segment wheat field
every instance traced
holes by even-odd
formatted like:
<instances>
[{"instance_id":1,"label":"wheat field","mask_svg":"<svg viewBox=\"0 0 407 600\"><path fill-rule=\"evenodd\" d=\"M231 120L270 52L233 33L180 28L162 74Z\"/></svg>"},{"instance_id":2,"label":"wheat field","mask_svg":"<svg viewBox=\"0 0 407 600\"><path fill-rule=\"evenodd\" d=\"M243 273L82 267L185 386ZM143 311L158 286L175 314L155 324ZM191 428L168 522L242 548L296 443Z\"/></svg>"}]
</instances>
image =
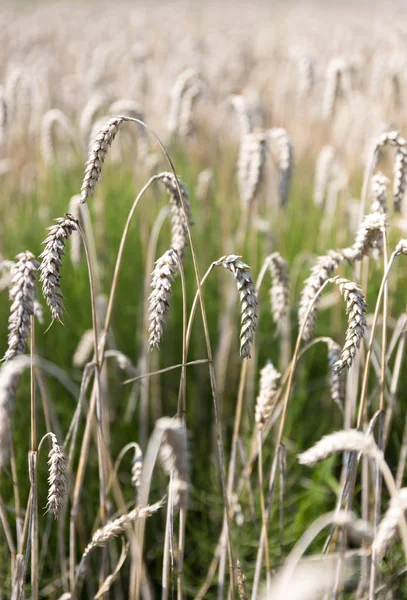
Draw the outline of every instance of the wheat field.
<instances>
[{"instance_id":1,"label":"wheat field","mask_svg":"<svg viewBox=\"0 0 407 600\"><path fill-rule=\"evenodd\" d=\"M407 598L407 487L404 468L407 458L406 368L407 170L407 8L403 2L365 3L209 1L61 2L3 3L0 7L0 340L3 359L0 366L0 600L167 599L367 600Z\"/></svg>"}]
</instances>

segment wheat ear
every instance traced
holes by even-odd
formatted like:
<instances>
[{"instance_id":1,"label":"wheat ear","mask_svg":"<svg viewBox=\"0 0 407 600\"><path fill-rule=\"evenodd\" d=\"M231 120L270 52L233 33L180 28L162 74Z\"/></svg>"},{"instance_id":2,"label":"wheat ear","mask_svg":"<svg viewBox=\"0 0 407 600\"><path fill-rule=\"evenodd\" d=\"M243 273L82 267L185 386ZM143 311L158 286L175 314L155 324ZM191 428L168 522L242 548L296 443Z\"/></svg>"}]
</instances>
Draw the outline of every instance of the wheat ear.
<instances>
[{"instance_id":1,"label":"wheat ear","mask_svg":"<svg viewBox=\"0 0 407 600\"><path fill-rule=\"evenodd\" d=\"M391 499L390 504L379 525L372 547L372 551L375 557L380 560L384 557L392 541L395 537L400 518L407 509L407 488L403 488L399 490L399 494L397 499Z\"/></svg>"},{"instance_id":2,"label":"wheat ear","mask_svg":"<svg viewBox=\"0 0 407 600\"><path fill-rule=\"evenodd\" d=\"M393 199L394 206L395 212L400 212L401 208L402 201L404 197L405 192L407 183L407 148L403 146L399 148L396 153L394 165Z\"/></svg>"},{"instance_id":3,"label":"wheat ear","mask_svg":"<svg viewBox=\"0 0 407 600\"><path fill-rule=\"evenodd\" d=\"M182 261L184 257L186 248L189 242L188 231L188 225L192 225L191 216L191 208L189 200L189 193L184 182L178 178L177 179L181 191L182 199L180 197L178 192L177 183L173 174L169 172L162 172L157 177L164 185L170 198L171 228L171 248L177 252ZM183 205L186 208L184 213Z\"/></svg>"},{"instance_id":4,"label":"wheat ear","mask_svg":"<svg viewBox=\"0 0 407 600\"><path fill-rule=\"evenodd\" d=\"M321 150L318 155L315 168L314 185L314 193L313 198L316 206L321 206L323 205L327 188L332 178L332 173L335 163L336 152L334 147L330 145L326 145Z\"/></svg>"},{"instance_id":5,"label":"wheat ear","mask_svg":"<svg viewBox=\"0 0 407 600\"><path fill-rule=\"evenodd\" d=\"M371 211L386 214L387 210L388 192L389 180L383 173L379 172L372 177L371 184L371 192L372 198Z\"/></svg>"},{"instance_id":6,"label":"wheat ear","mask_svg":"<svg viewBox=\"0 0 407 600\"><path fill-rule=\"evenodd\" d=\"M279 194L280 206L285 206L288 199L294 163L294 154L292 142L287 132L284 128L274 128L268 131L269 138L271 141L272 145L276 145L278 165L279 167Z\"/></svg>"},{"instance_id":7,"label":"wheat ear","mask_svg":"<svg viewBox=\"0 0 407 600\"><path fill-rule=\"evenodd\" d=\"M299 327L301 327L306 316L309 307L318 292L322 286L339 266L343 260L343 254L333 251L329 251L328 255L318 257L316 264L311 268L311 274L306 281L301 296L298 314ZM314 304L308 317L303 332L302 338L306 341L312 337L315 326L318 307L320 298Z\"/></svg>"},{"instance_id":8,"label":"wheat ear","mask_svg":"<svg viewBox=\"0 0 407 600\"><path fill-rule=\"evenodd\" d=\"M67 461L66 456L57 439L53 433L50 433L52 447L48 455L49 459L48 463L49 467L47 507L47 511L51 512L55 518L58 518L64 504L66 498L67 486L66 474L67 466Z\"/></svg>"},{"instance_id":9,"label":"wheat ear","mask_svg":"<svg viewBox=\"0 0 407 600\"><path fill-rule=\"evenodd\" d=\"M45 300L51 311L53 321L57 320L61 321L64 309L62 300L63 296L60 287L60 282L61 278L60 271L66 241L77 228L77 222L71 214L67 213L65 217L55 219L56 224L48 228L49 234L43 243L45 246L44 250L40 256L42 260L40 267L40 279Z\"/></svg>"},{"instance_id":10,"label":"wheat ear","mask_svg":"<svg viewBox=\"0 0 407 600\"><path fill-rule=\"evenodd\" d=\"M239 154L237 175L240 194L243 206L247 207L252 203L257 196L263 179L266 159L267 139L266 133L261 131L256 131L245 134L242 139Z\"/></svg>"},{"instance_id":11,"label":"wheat ear","mask_svg":"<svg viewBox=\"0 0 407 600\"><path fill-rule=\"evenodd\" d=\"M345 396L345 374L344 370L337 370L332 367L340 360L341 354L341 346L333 340L329 338L327 341L328 351L328 362L330 369L330 378L329 376L331 398L343 412L343 408Z\"/></svg>"},{"instance_id":12,"label":"wheat ear","mask_svg":"<svg viewBox=\"0 0 407 600\"><path fill-rule=\"evenodd\" d=\"M189 455L188 451L186 430L184 424L178 419L174 419L163 417L157 421L156 426L163 431L161 446L159 454L162 465L167 474L172 476L172 492L173 506L177 508L185 507L188 499L189 475Z\"/></svg>"},{"instance_id":13,"label":"wheat ear","mask_svg":"<svg viewBox=\"0 0 407 600\"><path fill-rule=\"evenodd\" d=\"M363 432L357 430L349 429L350 430L339 431L325 436L320 440L310 449L298 455L299 463L305 465L312 466L322 461L339 452L360 452L368 455L373 458L378 458L378 455L381 454L374 440L373 436L364 434Z\"/></svg>"},{"instance_id":14,"label":"wheat ear","mask_svg":"<svg viewBox=\"0 0 407 600\"><path fill-rule=\"evenodd\" d=\"M281 375L274 367L271 361L268 361L267 363L260 372L260 387L255 408L255 421L259 429L262 429L273 412L275 405L276 392L278 388L278 383L281 377Z\"/></svg>"},{"instance_id":15,"label":"wheat ear","mask_svg":"<svg viewBox=\"0 0 407 600\"><path fill-rule=\"evenodd\" d=\"M132 461L131 474L131 482L137 492L141 483L141 476L143 465L143 454L139 444L135 443L134 446L134 456Z\"/></svg>"},{"instance_id":16,"label":"wheat ear","mask_svg":"<svg viewBox=\"0 0 407 600\"><path fill-rule=\"evenodd\" d=\"M271 308L274 321L278 326L281 322L287 315L289 310L289 282L288 265L278 252L274 252L267 258L269 272L272 279L272 286L270 290Z\"/></svg>"},{"instance_id":17,"label":"wheat ear","mask_svg":"<svg viewBox=\"0 0 407 600\"><path fill-rule=\"evenodd\" d=\"M12 272L12 277L9 294L11 304L8 329L8 348L3 359L4 361L8 361L19 355L24 353L25 348L30 332L30 318L34 313L35 290L36 284L36 274L38 267L38 263L31 252L27 251L16 255L16 262Z\"/></svg>"},{"instance_id":18,"label":"wheat ear","mask_svg":"<svg viewBox=\"0 0 407 600\"><path fill-rule=\"evenodd\" d=\"M253 280L248 270L249 266L241 260L241 256L235 255L224 256L214 263L214 266L221 266L232 272L236 280L240 298L241 310L240 352L241 358L250 358L251 354L251 346L253 342L258 317L257 310L257 298Z\"/></svg>"},{"instance_id":19,"label":"wheat ear","mask_svg":"<svg viewBox=\"0 0 407 600\"><path fill-rule=\"evenodd\" d=\"M158 347L163 334L169 309L169 297L172 291L172 283L174 279L174 275L178 268L178 261L176 251L171 249L164 253L156 262L152 277L151 285L152 291L149 297L149 307L148 311L149 319L149 348Z\"/></svg>"},{"instance_id":20,"label":"wheat ear","mask_svg":"<svg viewBox=\"0 0 407 600\"><path fill-rule=\"evenodd\" d=\"M346 303L346 311L348 315L348 327L346 333L345 343L341 352L341 358L332 367L335 372L351 366L357 351L363 338L366 325L366 321L364 315L366 311L366 303L363 295L359 287L355 283L343 278L336 277L332 280L338 285L340 291L343 296Z\"/></svg>"},{"instance_id":21,"label":"wheat ear","mask_svg":"<svg viewBox=\"0 0 407 600\"><path fill-rule=\"evenodd\" d=\"M380 212L375 212L365 216L363 221L357 232L353 246L342 250L343 255L345 259L352 263L358 260L362 260L363 257L368 256L375 250L380 250L382 247L383 233L386 229L387 221L386 215Z\"/></svg>"}]
</instances>

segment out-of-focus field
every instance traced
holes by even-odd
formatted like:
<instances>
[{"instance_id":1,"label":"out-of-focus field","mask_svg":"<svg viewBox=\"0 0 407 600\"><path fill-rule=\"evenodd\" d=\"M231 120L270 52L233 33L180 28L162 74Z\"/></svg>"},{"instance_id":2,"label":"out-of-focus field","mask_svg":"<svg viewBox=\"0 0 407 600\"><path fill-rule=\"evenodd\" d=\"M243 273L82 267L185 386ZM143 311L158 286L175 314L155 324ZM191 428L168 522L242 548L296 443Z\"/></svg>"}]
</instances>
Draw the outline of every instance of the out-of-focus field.
<instances>
[{"instance_id":1,"label":"out-of-focus field","mask_svg":"<svg viewBox=\"0 0 407 600\"><path fill-rule=\"evenodd\" d=\"M91 251L98 330L107 334L98 366L89 332L86 353L78 357L78 345L93 324L88 267L77 231L67 242L60 272L65 309L62 323L52 320L37 277L37 297L43 307L43 322L35 320L33 346L28 338L25 352L37 355L35 370L25 369L14 390L7 379L8 361L0 370L0 598L83 598L238 598L405 598L405 558L395 523L404 513L399 505L383 558L372 560L376 532L389 505L389 489L378 487L375 461L365 456L359 462L354 492L348 492L348 507L372 529L365 540L337 530L326 554L321 554L330 528L312 538L306 553L318 557L288 578L301 586L277 588L276 572L292 567L292 547L317 518L335 509L346 482L349 453L340 453L310 469L298 463L297 454L314 445L324 435L343 429L370 429L401 489L406 449L405 336L406 256L396 256L385 285L383 275L398 241L406 236L407 121L404 108L407 98L407 14L402 2L375 8L366 4L280 3L89 3L55 3L0 6L0 353L8 348L9 292L16 254L29 250L38 258L52 220L75 211ZM160 181L154 182L140 199L126 239L108 331L103 330L122 233L133 201L152 175L173 171L159 143L164 146L190 197L194 259L188 238L182 271L174 276L169 311L159 348L148 350L148 303L152 268L174 240L167 193ZM313 333L294 351L300 328L298 309L309 307L301 292L312 268L330 249L341 253L340 265L324 278L339 275L359 284L367 303L366 321L352 366L342 370L344 391L335 398L326 341L309 342L322 335L342 346L355 314L332 283L323 290ZM229 255L242 256L256 285L258 322L253 343L248 332L252 358L239 357L239 329L252 321L231 273L213 268L201 290L212 354L209 363L204 323L199 302L186 357L184 319L190 316L198 281L214 261ZM49 438L45 439L38 455L37 488L30 483L26 457L51 430L64 445L88 373L91 378L84 395L74 444L71 432L64 450L69 457L66 498L58 522L47 512ZM123 527L101 548L92 549L83 582L78 582L82 554L98 526L166 496L163 507L146 520L145 533L135 524ZM145 123L124 121L99 165L103 172L86 204L78 205L85 166L94 138L110 119L121 114ZM174 482L180 478L175 447L168 443L150 472L161 417L174 417L181 436L181 458L188 466L181 478L188 490L188 502L171 508ZM275 252L287 263L288 278L278 316L268 290L278 281L268 267ZM148 461L136 490L132 478L133 445L116 464L125 445L137 442ZM283 376L274 389L260 390L260 372L269 360ZM103 423L88 412L98 381ZM359 226L368 214L385 215L371 234ZM284 456L275 476L274 496L267 493L275 456ZM265 548L260 541L266 517L262 500L270 501ZM89 452L84 449L85 424L93 428ZM230 504L230 539L225 533L225 501ZM240 570L233 585L237 558L247 579L245 596ZM379 199L376 184L379 171L385 174L382 195ZM71 515L75 491L81 492L77 515ZM256 422L256 409L266 411L265 424ZM38 492L38 532L32 501ZM34 395L36 404L35 445L32 438ZM77 483L80 464L85 468L84 481ZM180 368L184 359L202 362Z\"/></svg>"}]
</instances>

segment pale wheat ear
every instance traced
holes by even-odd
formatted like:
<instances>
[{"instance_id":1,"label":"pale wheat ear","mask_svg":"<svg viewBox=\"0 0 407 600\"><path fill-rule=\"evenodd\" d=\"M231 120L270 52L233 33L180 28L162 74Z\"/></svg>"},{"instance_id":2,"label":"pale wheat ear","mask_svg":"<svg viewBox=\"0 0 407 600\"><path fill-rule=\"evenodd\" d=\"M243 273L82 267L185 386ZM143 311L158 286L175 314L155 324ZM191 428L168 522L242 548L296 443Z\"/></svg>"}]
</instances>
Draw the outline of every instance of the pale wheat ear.
<instances>
[{"instance_id":1,"label":"pale wheat ear","mask_svg":"<svg viewBox=\"0 0 407 600\"><path fill-rule=\"evenodd\" d=\"M191 207L189 199L189 193L184 182L177 177L177 181L173 173L167 172L158 174L157 179L163 183L169 196L170 206L171 230L171 242L170 247L177 252L182 262L184 258L186 248L189 242L188 231L188 225L192 225L191 212ZM178 191L177 182L182 195L181 199Z\"/></svg>"},{"instance_id":2,"label":"pale wheat ear","mask_svg":"<svg viewBox=\"0 0 407 600\"><path fill-rule=\"evenodd\" d=\"M365 314L367 306L360 288L355 283L343 278L335 277L332 281L338 285L340 291L343 296L346 303L346 311L349 315L348 320L348 325L345 342L341 352L341 358L332 367L335 372L351 366L362 339L363 339L366 326Z\"/></svg>"},{"instance_id":3,"label":"pale wheat ear","mask_svg":"<svg viewBox=\"0 0 407 600\"><path fill-rule=\"evenodd\" d=\"M309 307L318 292L326 281L330 278L333 273L343 261L344 257L341 253L333 251L329 251L328 255L318 257L316 264L311 268L311 274L305 282L305 285L302 291L298 313L298 320L300 329L304 321ZM302 338L307 342L312 336L314 331L320 298L314 304L308 317L304 328Z\"/></svg>"},{"instance_id":4,"label":"pale wheat ear","mask_svg":"<svg viewBox=\"0 0 407 600\"><path fill-rule=\"evenodd\" d=\"M271 361L269 361L262 369L260 373L260 387L255 408L255 421L259 430L261 430L273 412L275 405L276 393L281 375L274 367Z\"/></svg>"},{"instance_id":5,"label":"pale wheat ear","mask_svg":"<svg viewBox=\"0 0 407 600\"><path fill-rule=\"evenodd\" d=\"M372 197L371 210L373 212L378 212L383 214L387 214L388 210L387 204L388 198L388 188L390 181L383 173L379 172L372 177L371 184L371 193Z\"/></svg>"},{"instance_id":6,"label":"pale wheat ear","mask_svg":"<svg viewBox=\"0 0 407 600\"><path fill-rule=\"evenodd\" d=\"M149 307L148 311L149 317L149 348L158 347L163 334L169 309L169 298L172 291L172 283L176 272L178 268L178 261L176 252L172 249L170 249L156 261L152 277L151 285L152 291L149 297Z\"/></svg>"},{"instance_id":7,"label":"pale wheat ear","mask_svg":"<svg viewBox=\"0 0 407 600\"><path fill-rule=\"evenodd\" d=\"M316 162L314 180L314 190L313 194L314 204L321 207L324 203L327 187L333 177L333 171L336 164L336 151L334 147L330 145L326 145L321 150L318 155Z\"/></svg>"},{"instance_id":8,"label":"pale wheat ear","mask_svg":"<svg viewBox=\"0 0 407 600\"><path fill-rule=\"evenodd\" d=\"M34 313L34 306L36 290L36 274L39 264L31 252L27 251L17 255L15 264L13 268L9 294L11 304L8 329L8 348L2 360L7 361L12 359L19 355L24 353L31 327L31 317Z\"/></svg>"},{"instance_id":9,"label":"pale wheat ear","mask_svg":"<svg viewBox=\"0 0 407 600\"><path fill-rule=\"evenodd\" d=\"M266 161L267 139L267 134L262 131L259 132L255 131L246 134L242 137L238 162L238 171L237 176L240 195L243 207L249 207L258 195L263 180Z\"/></svg>"},{"instance_id":10,"label":"pale wheat ear","mask_svg":"<svg viewBox=\"0 0 407 600\"><path fill-rule=\"evenodd\" d=\"M383 243L383 232L385 232L387 225L387 220L386 215L381 212L373 212L373 213L366 215L356 235L355 241L352 247L344 249L342 251L344 258L352 264L356 261L361 260L366 256L368 256L375 250L381 251Z\"/></svg>"},{"instance_id":11,"label":"pale wheat ear","mask_svg":"<svg viewBox=\"0 0 407 600\"><path fill-rule=\"evenodd\" d=\"M162 432L162 438L159 455L163 468L168 475L172 475L171 481L172 493L172 503L175 508L186 507L188 498L189 482L189 457L187 441L187 433L184 424L178 419L174 419L163 417L157 421L156 425Z\"/></svg>"},{"instance_id":12,"label":"pale wheat ear","mask_svg":"<svg viewBox=\"0 0 407 600\"><path fill-rule=\"evenodd\" d=\"M294 152L292 142L287 132L284 128L274 128L268 131L268 137L272 147L275 147L279 171L279 184L278 188L279 194L280 206L284 207L287 203L290 190L292 175L294 164Z\"/></svg>"},{"instance_id":13,"label":"pale wheat ear","mask_svg":"<svg viewBox=\"0 0 407 600\"><path fill-rule=\"evenodd\" d=\"M52 433L50 433L52 447L49 453L49 459L48 463L49 467L49 471L48 484L49 484L46 511L52 513L56 519L58 517L66 500L67 486L66 472L67 468L67 459L63 449L58 443L56 436Z\"/></svg>"},{"instance_id":14,"label":"pale wheat ear","mask_svg":"<svg viewBox=\"0 0 407 600\"><path fill-rule=\"evenodd\" d=\"M363 432L352 429L340 431L325 436L310 449L298 455L298 460L300 464L312 466L322 461L339 452L349 451L350 452L360 452L368 455L373 458L377 458L380 452L372 436L363 434Z\"/></svg>"},{"instance_id":15,"label":"pale wheat ear","mask_svg":"<svg viewBox=\"0 0 407 600\"><path fill-rule=\"evenodd\" d=\"M141 476L143 465L143 453L138 443L134 443L134 456L132 461L131 474L131 480L132 484L138 493L141 482Z\"/></svg>"},{"instance_id":16,"label":"pale wheat ear","mask_svg":"<svg viewBox=\"0 0 407 600\"><path fill-rule=\"evenodd\" d=\"M329 338L327 341L328 351L328 362L330 369L330 378L329 376L331 398L343 413L344 408L345 390L345 374L344 370L337 370L332 367L341 359L341 346L333 340Z\"/></svg>"},{"instance_id":17,"label":"pale wheat ear","mask_svg":"<svg viewBox=\"0 0 407 600\"><path fill-rule=\"evenodd\" d=\"M390 499L390 504L379 525L372 547L373 554L376 560L382 560L395 537L400 519L407 509L407 488L403 488L399 490L398 499Z\"/></svg>"},{"instance_id":18,"label":"pale wheat ear","mask_svg":"<svg viewBox=\"0 0 407 600\"><path fill-rule=\"evenodd\" d=\"M65 217L55 219L56 224L48 228L49 234L43 243L46 247L40 256L42 260L40 267L40 279L45 300L51 311L52 317L52 321L57 320L61 322L64 308L62 299L63 295L60 288L60 282L61 278L60 271L66 241L77 228L77 222L72 215L68 213Z\"/></svg>"},{"instance_id":19,"label":"pale wheat ear","mask_svg":"<svg viewBox=\"0 0 407 600\"><path fill-rule=\"evenodd\" d=\"M221 266L230 271L234 276L236 281L240 299L241 309L240 353L241 358L250 358L251 354L251 347L254 340L254 334L256 329L258 317L257 310L257 297L253 280L249 272L249 266L241 260L241 256L235 255L229 255L221 258L213 263L214 266Z\"/></svg>"},{"instance_id":20,"label":"pale wheat ear","mask_svg":"<svg viewBox=\"0 0 407 600\"><path fill-rule=\"evenodd\" d=\"M288 265L278 252L274 252L267 258L268 269L272 279L272 286L270 290L271 309L274 321L277 326L281 325L281 321L286 318L289 311L289 280Z\"/></svg>"}]
</instances>

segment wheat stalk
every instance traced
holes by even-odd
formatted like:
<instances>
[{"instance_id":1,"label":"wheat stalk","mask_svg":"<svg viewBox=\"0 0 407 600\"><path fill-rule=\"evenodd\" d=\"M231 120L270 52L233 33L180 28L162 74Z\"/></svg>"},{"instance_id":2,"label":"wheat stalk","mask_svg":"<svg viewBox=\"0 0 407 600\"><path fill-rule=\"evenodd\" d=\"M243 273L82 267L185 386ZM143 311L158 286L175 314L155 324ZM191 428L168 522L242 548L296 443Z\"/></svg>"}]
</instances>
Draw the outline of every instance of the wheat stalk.
<instances>
[{"instance_id":1,"label":"wheat stalk","mask_svg":"<svg viewBox=\"0 0 407 600\"><path fill-rule=\"evenodd\" d=\"M8 329L8 348L3 359L5 361L10 360L23 353L30 333L30 318L34 313L34 309L36 278L36 274L38 267L38 263L31 252L27 251L16 255L16 262L12 272L12 277L9 294L11 304Z\"/></svg>"},{"instance_id":2,"label":"wheat stalk","mask_svg":"<svg viewBox=\"0 0 407 600\"><path fill-rule=\"evenodd\" d=\"M249 266L241 260L241 256L235 255L224 256L214 263L214 266L221 266L232 272L236 280L240 298L241 310L240 352L241 358L250 358L251 354L251 346L253 342L258 317L257 310L257 298L253 280L248 270Z\"/></svg>"},{"instance_id":3,"label":"wheat stalk","mask_svg":"<svg viewBox=\"0 0 407 600\"><path fill-rule=\"evenodd\" d=\"M53 321L55 320L62 321L62 317L64 308L62 299L63 297L60 287L60 282L61 278L60 271L66 241L77 228L77 222L71 214L67 213L64 217L55 219L56 224L48 228L49 234L43 243L46 247L40 256L42 260L40 267L42 287L44 298L51 311Z\"/></svg>"}]
</instances>

